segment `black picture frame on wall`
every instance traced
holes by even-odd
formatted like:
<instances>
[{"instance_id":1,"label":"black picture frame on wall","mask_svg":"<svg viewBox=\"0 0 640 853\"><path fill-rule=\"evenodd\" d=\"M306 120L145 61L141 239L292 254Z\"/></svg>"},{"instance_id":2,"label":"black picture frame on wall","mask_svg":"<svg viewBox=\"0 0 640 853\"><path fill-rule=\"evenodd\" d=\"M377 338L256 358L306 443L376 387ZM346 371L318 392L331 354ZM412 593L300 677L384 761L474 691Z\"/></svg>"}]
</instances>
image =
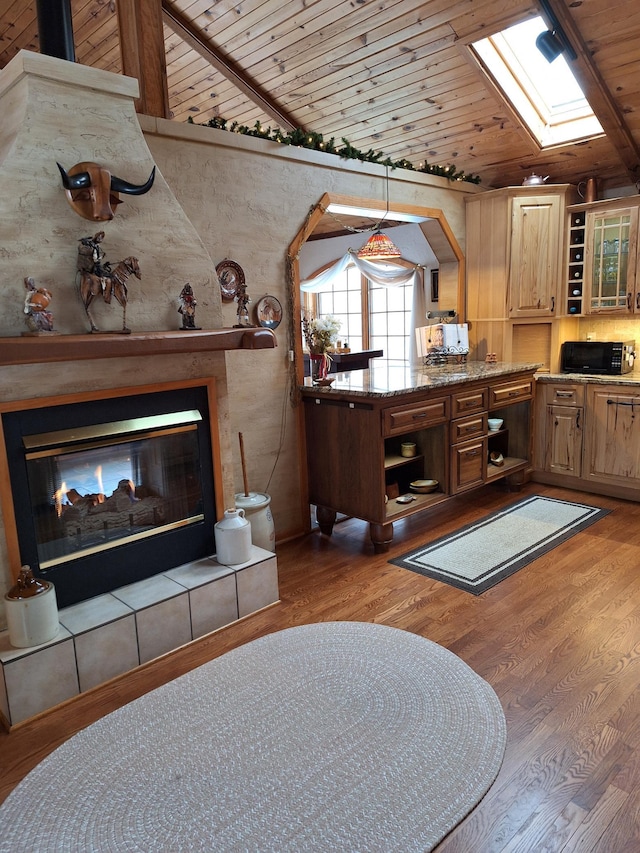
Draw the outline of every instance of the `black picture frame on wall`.
<instances>
[{"instance_id":1,"label":"black picture frame on wall","mask_svg":"<svg viewBox=\"0 0 640 853\"><path fill-rule=\"evenodd\" d=\"M439 300L439 269L431 270L431 301L436 304Z\"/></svg>"}]
</instances>

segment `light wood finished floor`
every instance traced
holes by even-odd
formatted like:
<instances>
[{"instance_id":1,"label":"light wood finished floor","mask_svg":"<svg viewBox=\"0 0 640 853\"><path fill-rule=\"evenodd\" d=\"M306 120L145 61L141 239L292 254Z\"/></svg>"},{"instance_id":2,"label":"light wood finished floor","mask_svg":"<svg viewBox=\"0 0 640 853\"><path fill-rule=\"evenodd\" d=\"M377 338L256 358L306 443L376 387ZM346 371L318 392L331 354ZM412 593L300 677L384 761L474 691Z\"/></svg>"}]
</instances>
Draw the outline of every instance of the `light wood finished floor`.
<instances>
[{"instance_id":1,"label":"light wood finished floor","mask_svg":"<svg viewBox=\"0 0 640 853\"><path fill-rule=\"evenodd\" d=\"M353 519L338 524L331 540L317 533L277 547L282 603L92 692L0 738L0 800L42 758L80 728L147 691L232 648L274 630L313 621L362 620L382 623L420 634L452 650L492 684L503 704L509 728L506 756L498 778L479 807L438 846L438 853L538 853L556 851L611 853L640 851L640 505L530 483L519 495L492 486L398 525L389 555L373 555L366 524ZM478 598L389 564L387 559L455 529L526 494L536 492L614 509L608 516Z\"/></svg>"}]
</instances>

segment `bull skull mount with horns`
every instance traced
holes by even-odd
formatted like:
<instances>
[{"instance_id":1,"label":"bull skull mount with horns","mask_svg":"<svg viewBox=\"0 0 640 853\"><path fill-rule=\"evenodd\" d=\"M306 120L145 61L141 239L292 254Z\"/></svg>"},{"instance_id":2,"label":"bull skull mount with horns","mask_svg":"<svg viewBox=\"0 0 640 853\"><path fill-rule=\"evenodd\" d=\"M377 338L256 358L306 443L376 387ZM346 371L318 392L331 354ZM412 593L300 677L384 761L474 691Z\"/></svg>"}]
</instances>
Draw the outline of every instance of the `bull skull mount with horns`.
<instances>
[{"instance_id":1,"label":"bull skull mount with horns","mask_svg":"<svg viewBox=\"0 0 640 853\"><path fill-rule=\"evenodd\" d=\"M68 202L75 212L83 218L97 222L113 220L116 206L122 202L117 193L132 195L143 195L150 190L154 182L156 170L154 166L147 181L141 185L135 185L113 175L106 169L93 162L80 162L67 171L57 162L62 179L62 182Z\"/></svg>"}]
</instances>

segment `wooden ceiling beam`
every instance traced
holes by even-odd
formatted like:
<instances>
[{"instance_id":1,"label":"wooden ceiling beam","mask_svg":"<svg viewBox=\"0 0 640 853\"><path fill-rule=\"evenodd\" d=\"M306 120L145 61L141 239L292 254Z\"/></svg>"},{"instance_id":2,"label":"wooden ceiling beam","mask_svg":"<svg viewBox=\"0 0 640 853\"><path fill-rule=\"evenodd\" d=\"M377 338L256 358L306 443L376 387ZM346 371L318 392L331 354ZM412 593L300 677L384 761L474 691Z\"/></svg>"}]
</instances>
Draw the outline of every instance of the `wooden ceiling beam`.
<instances>
[{"instance_id":1,"label":"wooden ceiling beam","mask_svg":"<svg viewBox=\"0 0 640 853\"><path fill-rule=\"evenodd\" d=\"M168 0L162 0L162 7L164 19L168 26L194 50L229 80L268 115L277 122L281 129L293 130L300 126L298 122L266 92L243 70L216 48L212 47L210 43L203 40L201 35L186 18L177 11Z\"/></svg>"},{"instance_id":2,"label":"wooden ceiling beam","mask_svg":"<svg viewBox=\"0 0 640 853\"><path fill-rule=\"evenodd\" d=\"M574 61L567 56L567 61L580 85L590 105L633 182L640 181L640 150L617 105L593 60L591 52L583 40L580 32L564 0L545 0L542 13L545 18L544 6L548 6L578 56ZM548 25L554 23L547 20Z\"/></svg>"},{"instance_id":3,"label":"wooden ceiling beam","mask_svg":"<svg viewBox=\"0 0 640 853\"><path fill-rule=\"evenodd\" d=\"M170 115L161 0L118 0L117 13L123 74L139 80L140 95L135 104L137 112L156 117L169 118Z\"/></svg>"}]
</instances>

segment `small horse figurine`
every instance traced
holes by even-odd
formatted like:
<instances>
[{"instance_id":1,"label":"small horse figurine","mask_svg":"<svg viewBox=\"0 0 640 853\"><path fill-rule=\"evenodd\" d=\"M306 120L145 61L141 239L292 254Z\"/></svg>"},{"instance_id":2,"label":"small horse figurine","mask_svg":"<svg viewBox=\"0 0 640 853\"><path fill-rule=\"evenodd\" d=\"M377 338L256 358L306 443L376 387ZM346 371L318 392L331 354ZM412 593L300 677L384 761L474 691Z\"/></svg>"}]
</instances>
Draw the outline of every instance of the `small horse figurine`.
<instances>
[{"instance_id":1,"label":"small horse figurine","mask_svg":"<svg viewBox=\"0 0 640 853\"><path fill-rule=\"evenodd\" d=\"M128 297L127 280L132 275L141 280L141 274L137 258L130 256L121 261L112 269L109 263L100 268L100 274L82 269L78 271L80 295L91 326L91 332L99 331L90 312L89 307L95 297L101 294L105 303L110 304L113 296L123 309L123 319L122 334L129 334L131 330L126 327L126 310Z\"/></svg>"}]
</instances>

